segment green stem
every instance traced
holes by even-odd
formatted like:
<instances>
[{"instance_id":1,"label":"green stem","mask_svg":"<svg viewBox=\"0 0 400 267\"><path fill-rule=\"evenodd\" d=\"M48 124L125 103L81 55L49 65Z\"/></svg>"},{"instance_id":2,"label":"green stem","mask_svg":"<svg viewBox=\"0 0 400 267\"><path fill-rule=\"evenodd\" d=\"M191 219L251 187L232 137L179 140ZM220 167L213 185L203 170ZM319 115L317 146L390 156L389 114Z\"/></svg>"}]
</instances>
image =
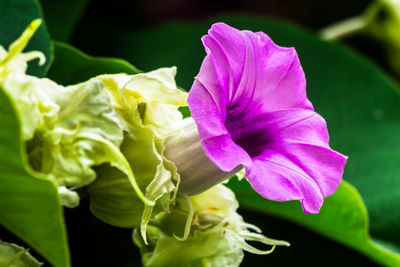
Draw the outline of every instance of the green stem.
<instances>
[{"instance_id":1,"label":"green stem","mask_svg":"<svg viewBox=\"0 0 400 267\"><path fill-rule=\"evenodd\" d=\"M335 40L344 38L361 32L366 28L367 22L364 16L360 15L360 16L353 17L339 22L325 28L320 31L320 34L323 39L328 40Z\"/></svg>"},{"instance_id":2,"label":"green stem","mask_svg":"<svg viewBox=\"0 0 400 267\"><path fill-rule=\"evenodd\" d=\"M182 241L186 241L189 236L191 228L192 222L193 222L194 214L195 213L193 205L190 199L187 195L182 194L182 196L185 200L187 203L189 209L186 222L185 225L184 232L182 237L178 237L177 235L173 234L173 235L177 240Z\"/></svg>"}]
</instances>

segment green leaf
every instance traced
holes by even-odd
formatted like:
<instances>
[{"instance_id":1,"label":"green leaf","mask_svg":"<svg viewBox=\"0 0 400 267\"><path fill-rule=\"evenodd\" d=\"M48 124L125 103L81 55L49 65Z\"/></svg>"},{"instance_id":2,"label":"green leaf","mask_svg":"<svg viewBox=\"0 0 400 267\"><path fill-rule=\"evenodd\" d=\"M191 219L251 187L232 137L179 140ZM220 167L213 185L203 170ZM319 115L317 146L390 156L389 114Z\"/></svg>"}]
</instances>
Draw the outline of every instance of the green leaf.
<instances>
[{"instance_id":1,"label":"green leaf","mask_svg":"<svg viewBox=\"0 0 400 267\"><path fill-rule=\"evenodd\" d=\"M95 76L103 74L125 73L130 74L138 74L140 71L126 61L121 59L113 58L92 57L65 43L54 41L54 61L48 73L47 77L55 81L60 84L65 85L73 84L85 81Z\"/></svg>"},{"instance_id":2,"label":"green leaf","mask_svg":"<svg viewBox=\"0 0 400 267\"><path fill-rule=\"evenodd\" d=\"M398 255L391 252L390 247L400 247L400 164L400 139L398 135L400 128L400 100L394 84L375 66L355 53L341 46L321 41L311 34L295 27L263 19L233 16L228 16L195 25L184 25L177 23L170 23L157 28L133 31L113 31L110 35L94 31L85 38L89 39L97 37L96 43L106 42L103 38L117 40L113 43L107 42L108 46L103 52L123 57L128 60L133 61L144 70L152 69L158 66L176 65L178 69L177 83L188 90L193 82L193 78L198 72L205 53L200 40L201 36L205 35L213 22L223 21L237 28L265 32L280 46L295 46L307 77L307 93L316 110L326 119L331 137L331 147L349 156L344 178L356 187L366 205L370 219L370 224L363 223L364 232L370 231L374 244L367 238L363 241L353 232L345 237L349 240L344 241L344 224L335 224L337 235L331 235L328 225L325 229L319 216L305 216L295 221L311 220L321 224L321 229L310 228L346 245L353 244L353 248L384 264L390 265ZM332 207L332 213L328 217L334 222L341 213L342 209ZM345 201L357 198L349 191L340 198ZM292 220L288 215L289 211L283 208L276 211L286 218ZM376 246L379 242L387 251L383 254ZM359 206L355 205L353 213L362 214ZM267 208L272 204L267 200L263 200ZM248 194L257 194L248 188ZM344 202L342 206L344 212L347 209ZM96 26L104 31L106 28ZM290 203L282 204L292 207ZM327 201L328 209L331 204ZM97 46L97 53L101 52ZM269 212L265 207L264 212Z\"/></svg>"},{"instance_id":3,"label":"green leaf","mask_svg":"<svg viewBox=\"0 0 400 267\"><path fill-rule=\"evenodd\" d=\"M62 210L60 205L56 185L52 182L40 176L32 171L28 166L21 140L21 131L19 123L20 120L16 114L12 103L5 94L2 89L0 92L0 120L2 124L0 132L0 224L29 244L33 248L51 263L55 266L60 267L69 266L69 254L64 223Z\"/></svg>"},{"instance_id":4,"label":"green leaf","mask_svg":"<svg viewBox=\"0 0 400 267\"><path fill-rule=\"evenodd\" d=\"M84 12L89 0L56 0L58 1L50 0L40 0L42 7L45 19L48 25L49 31L53 40L64 41L68 41L79 19Z\"/></svg>"},{"instance_id":5,"label":"green leaf","mask_svg":"<svg viewBox=\"0 0 400 267\"><path fill-rule=\"evenodd\" d=\"M0 3L0 45L6 48L16 39L17 39L27 26L35 19L43 17L38 2L34 0L2 0ZM44 23L43 23L30 41L25 51L30 51L34 50L43 52L46 58L46 63L42 66L38 66L37 61L34 61L29 64L28 72L29 74L41 77L45 74L51 62L52 58L51 43L50 38Z\"/></svg>"},{"instance_id":6,"label":"green leaf","mask_svg":"<svg viewBox=\"0 0 400 267\"><path fill-rule=\"evenodd\" d=\"M280 202L267 201L255 193L248 182L244 179L240 181L236 179L230 179L229 186L236 194L242 207L246 207L258 211L263 212L290 220L306 227L330 238L338 241L367 255L373 259L388 266L396 266L400 264L400 249L390 250L386 247L382 247L377 243L372 241L368 232L368 214L360 195L354 187L344 181L342 183L334 195L327 198L319 214L307 215L303 213L299 202L293 201L284 203Z\"/></svg>"}]
</instances>

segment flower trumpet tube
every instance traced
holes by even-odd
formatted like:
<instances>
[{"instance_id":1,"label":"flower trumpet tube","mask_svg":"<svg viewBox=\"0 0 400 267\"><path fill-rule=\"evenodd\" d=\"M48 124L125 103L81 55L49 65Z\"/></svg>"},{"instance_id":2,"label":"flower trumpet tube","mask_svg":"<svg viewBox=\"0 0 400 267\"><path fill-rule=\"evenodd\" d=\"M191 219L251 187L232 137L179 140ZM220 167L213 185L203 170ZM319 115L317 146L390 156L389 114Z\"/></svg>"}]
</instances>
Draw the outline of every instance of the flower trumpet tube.
<instances>
[{"instance_id":1,"label":"flower trumpet tube","mask_svg":"<svg viewBox=\"0 0 400 267\"><path fill-rule=\"evenodd\" d=\"M188 193L201 191L225 179L242 167L245 169L245 175L254 189L265 198L277 201L299 200L305 213L317 213L321 207L324 198L334 193L341 181L347 158L329 147L329 137L325 120L315 112L311 103L306 97L306 80L295 49L279 47L263 32L240 31L223 23L216 23L202 39L207 54L197 75L188 97L188 104L194 121L190 123L196 131L185 130L183 141L191 139L194 143L185 150L197 149L201 146L203 150L196 168L186 162L193 161L190 153L175 154L174 160L181 175L181 190ZM204 154L209 161L204 160Z\"/></svg>"},{"instance_id":2,"label":"flower trumpet tube","mask_svg":"<svg viewBox=\"0 0 400 267\"><path fill-rule=\"evenodd\" d=\"M199 135L195 121L191 118L185 118L182 122L179 128L183 131L174 135L173 135L166 140L166 145L165 156L174 163L178 168L180 176L184 177L184 181L180 184L180 191L190 195L195 195L204 191L222 181L231 177L243 168L242 166L238 166L231 171L226 172L217 167L213 161L207 156L201 144L201 139ZM182 151L186 151L183 154Z\"/></svg>"}]
</instances>

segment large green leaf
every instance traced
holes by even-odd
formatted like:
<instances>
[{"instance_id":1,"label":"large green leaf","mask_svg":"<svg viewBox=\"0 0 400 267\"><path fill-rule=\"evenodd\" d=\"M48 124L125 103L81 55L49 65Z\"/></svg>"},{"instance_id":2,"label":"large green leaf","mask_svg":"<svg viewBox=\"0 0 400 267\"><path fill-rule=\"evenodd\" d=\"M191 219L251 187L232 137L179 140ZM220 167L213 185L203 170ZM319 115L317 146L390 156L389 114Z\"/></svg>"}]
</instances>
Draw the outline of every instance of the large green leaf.
<instances>
[{"instance_id":1,"label":"large green leaf","mask_svg":"<svg viewBox=\"0 0 400 267\"><path fill-rule=\"evenodd\" d=\"M267 200L247 201L250 195L256 199L256 194L249 188L237 192L238 198L248 207L275 214L300 223L320 233L360 251L372 258L387 265L400 264L398 254L394 254L395 246L400 247L400 139L398 135L400 128L400 100L394 84L375 66L351 51L341 46L321 41L311 34L295 27L263 19L229 16L198 24L188 25L173 23L156 28L133 31L107 31L107 25L97 27L110 34L104 34L94 31L85 37L89 40L96 37L96 43L107 43L106 49L102 50L100 46L95 47L97 53L111 54L122 57L133 62L146 71L162 66L176 65L178 69L177 81L179 85L189 89L198 70L205 53L199 38L205 34L213 22L224 21L238 28L267 32L278 45L296 47L306 74L308 95L318 112L326 118L331 136L331 144L333 148L349 156L344 178L357 187L370 215L370 224L356 191L345 185L326 204L322 216L304 216L290 215L300 213L300 207L289 203L282 203L280 208L273 208L275 204ZM357 229L346 233L351 225L336 222L341 214L358 214L354 220L360 223ZM351 206L349 213L349 203L355 201L359 204ZM374 243L368 238L367 231L371 233ZM377 247L378 242L386 252ZM325 225L328 220L331 224Z\"/></svg>"},{"instance_id":2,"label":"large green leaf","mask_svg":"<svg viewBox=\"0 0 400 267\"><path fill-rule=\"evenodd\" d=\"M237 179L232 179L228 184L234 191L239 199L241 206L281 217L295 222L330 238L336 240L365 254L376 261L389 266L398 266L400 263L400 249L397 248L392 250L387 247L383 247L376 242L371 241L368 231L368 216L367 211L357 190L347 182L343 181L335 194L327 198L319 214L311 215L307 215L303 213L299 202L293 201L285 203L279 202L267 201L258 195L254 193L249 183L243 179L240 183Z\"/></svg>"},{"instance_id":3,"label":"large green leaf","mask_svg":"<svg viewBox=\"0 0 400 267\"><path fill-rule=\"evenodd\" d=\"M56 185L52 182L41 177L37 174L33 173L27 165L24 149L21 141L19 120L12 104L0 87L0 120L2 123L0 130L0 224L29 244L46 259L55 266L60 267L69 266L69 254L63 217L62 209L60 205Z\"/></svg>"},{"instance_id":4,"label":"large green leaf","mask_svg":"<svg viewBox=\"0 0 400 267\"><path fill-rule=\"evenodd\" d=\"M42 18L41 8L36 0L0 0L0 45L6 48L15 40L16 40L33 19ZM47 69L51 62L52 56L50 37L47 31L44 23L43 23L30 41L25 51L30 51L35 50L43 52L46 57L46 63L42 66L38 66L37 61L34 61L29 64L28 73L37 76L42 76L46 73Z\"/></svg>"},{"instance_id":5,"label":"large green leaf","mask_svg":"<svg viewBox=\"0 0 400 267\"><path fill-rule=\"evenodd\" d=\"M47 23L52 39L60 41L67 41L70 37L79 19L83 13L89 1L90 0L56 0L58 1L50 0L40 0L43 9L44 17Z\"/></svg>"},{"instance_id":6,"label":"large green leaf","mask_svg":"<svg viewBox=\"0 0 400 267\"><path fill-rule=\"evenodd\" d=\"M93 57L89 56L69 45L64 43L54 41L54 61L48 73L47 77L55 81L60 84L69 85L85 81L97 75L106 74L122 73L133 74L139 73L140 71L130 64L122 59L112 58Z\"/></svg>"}]
</instances>

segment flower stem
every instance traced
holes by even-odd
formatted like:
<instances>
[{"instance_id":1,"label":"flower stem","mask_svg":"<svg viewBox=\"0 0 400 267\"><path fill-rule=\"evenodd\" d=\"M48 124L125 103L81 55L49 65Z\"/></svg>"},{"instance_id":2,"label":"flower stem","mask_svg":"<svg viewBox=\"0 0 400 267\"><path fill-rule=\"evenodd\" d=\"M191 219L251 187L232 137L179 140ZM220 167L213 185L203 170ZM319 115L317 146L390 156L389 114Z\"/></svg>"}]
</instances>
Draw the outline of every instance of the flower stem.
<instances>
[{"instance_id":1,"label":"flower stem","mask_svg":"<svg viewBox=\"0 0 400 267\"><path fill-rule=\"evenodd\" d=\"M359 15L361 16L357 16L350 18L344 20L324 28L320 31L320 34L323 39L328 40L335 40L344 38L361 32L365 29L367 25L367 21L363 15Z\"/></svg>"}]
</instances>

